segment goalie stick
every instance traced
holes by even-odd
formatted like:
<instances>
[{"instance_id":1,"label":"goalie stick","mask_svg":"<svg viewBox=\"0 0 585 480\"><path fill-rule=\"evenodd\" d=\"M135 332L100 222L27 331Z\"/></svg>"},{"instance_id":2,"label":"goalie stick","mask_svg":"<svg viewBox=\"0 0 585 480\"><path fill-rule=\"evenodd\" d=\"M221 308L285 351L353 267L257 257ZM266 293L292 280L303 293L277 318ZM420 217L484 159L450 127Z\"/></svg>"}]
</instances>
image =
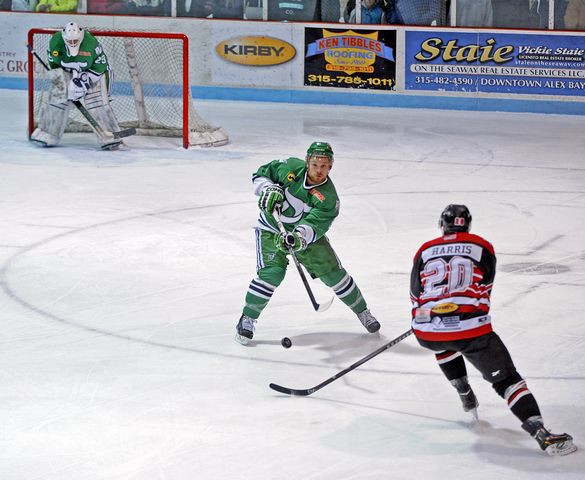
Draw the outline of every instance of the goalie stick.
<instances>
[{"instance_id":1,"label":"goalie stick","mask_svg":"<svg viewBox=\"0 0 585 480\"><path fill-rule=\"evenodd\" d=\"M305 389L295 389L286 387L273 383L268 384L270 388L278 392L289 395L298 396L307 396L317 391L341 377L388 349L400 342L414 332L411 328L409 330L356 362L326 380L311 388Z\"/></svg>"},{"instance_id":2,"label":"goalie stick","mask_svg":"<svg viewBox=\"0 0 585 480\"><path fill-rule=\"evenodd\" d=\"M296 256L294 249L290 246L288 249L291 256L292 257L311 302L314 309L318 312L322 312L328 309L331 305L334 299L333 295L330 300L324 303L320 304L317 302L308 282L301 265L299 261ZM281 233L286 235L287 233L281 220L280 219L280 211L278 207L273 210L273 216L277 223L279 229Z\"/></svg>"},{"instance_id":3,"label":"goalie stick","mask_svg":"<svg viewBox=\"0 0 585 480\"><path fill-rule=\"evenodd\" d=\"M79 100L70 100L85 118L91 127L98 136L103 139L106 140L110 138L119 139L136 134L136 128L131 128L114 132L111 132L104 130L91 114ZM49 71L49 67L45 62L38 54L31 45L26 45L29 50L37 59L46 70Z\"/></svg>"}]
</instances>

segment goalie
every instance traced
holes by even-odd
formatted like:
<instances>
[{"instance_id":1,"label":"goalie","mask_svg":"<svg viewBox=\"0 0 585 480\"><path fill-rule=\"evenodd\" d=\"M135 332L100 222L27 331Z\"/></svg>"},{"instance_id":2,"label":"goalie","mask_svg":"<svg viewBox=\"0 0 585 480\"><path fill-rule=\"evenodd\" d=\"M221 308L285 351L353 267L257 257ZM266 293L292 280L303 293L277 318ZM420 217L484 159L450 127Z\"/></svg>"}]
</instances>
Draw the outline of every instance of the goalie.
<instances>
[{"instance_id":1,"label":"goalie","mask_svg":"<svg viewBox=\"0 0 585 480\"><path fill-rule=\"evenodd\" d=\"M70 22L62 30L55 33L50 39L48 53L50 86L47 101L41 108L38 127L31 135L30 140L47 147L55 146L59 143L67 125L69 112L74 105L73 101L83 101L86 108L107 135L96 133L102 149L115 149L123 142L119 139L107 134L121 130L108 100L112 84L112 71L109 66L107 58L98 40L88 31L82 29L74 22Z\"/></svg>"}]
</instances>

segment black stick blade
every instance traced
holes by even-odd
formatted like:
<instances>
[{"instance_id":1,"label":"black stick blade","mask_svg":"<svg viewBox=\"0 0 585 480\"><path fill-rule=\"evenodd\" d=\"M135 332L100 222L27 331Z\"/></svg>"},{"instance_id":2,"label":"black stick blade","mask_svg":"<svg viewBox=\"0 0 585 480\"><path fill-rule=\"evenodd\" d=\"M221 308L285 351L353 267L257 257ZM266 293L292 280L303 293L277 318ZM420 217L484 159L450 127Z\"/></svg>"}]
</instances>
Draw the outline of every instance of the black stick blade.
<instances>
[{"instance_id":1,"label":"black stick blade","mask_svg":"<svg viewBox=\"0 0 585 480\"><path fill-rule=\"evenodd\" d=\"M269 387L276 391L287 395L300 396L308 396L316 390L315 388L307 389L293 389L286 387L281 386L277 384L271 383L270 382Z\"/></svg>"},{"instance_id":2,"label":"black stick blade","mask_svg":"<svg viewBox=\"0 0 585 480\"><path fill-rule=\"evenodd\" d=\"M114 138L118 139L134 135L136 134L136 128L132 127L127 129L115 132L113 132Z\"/></svg>"}]
</instances>

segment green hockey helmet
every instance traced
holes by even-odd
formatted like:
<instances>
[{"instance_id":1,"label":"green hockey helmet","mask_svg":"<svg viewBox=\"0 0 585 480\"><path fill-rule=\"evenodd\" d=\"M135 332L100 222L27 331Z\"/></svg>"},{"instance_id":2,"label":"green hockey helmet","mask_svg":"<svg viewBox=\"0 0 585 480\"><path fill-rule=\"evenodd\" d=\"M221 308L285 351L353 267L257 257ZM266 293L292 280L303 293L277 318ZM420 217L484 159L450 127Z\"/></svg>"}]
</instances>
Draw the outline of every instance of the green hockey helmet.
<instances>
[{"instance_id":1,"label":"green hockey helmet","mask_svg":"<svg viewBox=\"0 0 585 480\"><path fill-rule=\"evenodd\" d=\"M313 142L309 147L307 151L306 160L307 161L313 156L324 156L329 158L331 163L333 163L334 157L332 148L330 144L326 142Z\"/></svg>"}]
</instances>

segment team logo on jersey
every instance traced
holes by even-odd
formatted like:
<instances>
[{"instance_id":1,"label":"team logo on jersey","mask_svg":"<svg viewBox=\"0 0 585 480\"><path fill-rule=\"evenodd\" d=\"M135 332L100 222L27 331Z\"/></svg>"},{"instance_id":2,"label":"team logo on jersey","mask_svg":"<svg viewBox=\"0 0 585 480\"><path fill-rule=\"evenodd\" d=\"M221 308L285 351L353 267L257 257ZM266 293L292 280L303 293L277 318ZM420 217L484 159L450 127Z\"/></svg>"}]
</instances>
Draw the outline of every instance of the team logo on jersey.
<instances>
[{"instance_id":1,"label":"team logo on jersey","mask_svg":"<svg viewBox=\"0 0 585 480\"><path fill-rule=\"evenodd\" d=\"M51 55L55 57L59 56L59 51L55 51L57 50L53 51L52 51Z\"/></svg>"},{"instance_id":2,"label":"team logo on jersey","mask_svg":"<svg viewBox=\"0 0 585 480\"><path fill-rule=\"evenodd\" d=\"M295 223L299 221L302 217L304 213L308 213L311 209L311 207L303 202L303 200L297 198L289 192L289 188L286 188L284 194L285 192L285 202L283 203L282 210L287 212L287 217L281 217L282 223ZM292 215L289 210L288 210L290 206L293 210Z\"/></svg>"},{"instance_id":3,"label":"team logo on jersey","mask_svg":"<svg viewBox=\"0 0 585 480\"><path fill-rule=\"evenodd\" d=\"M451 313L456 311L459 307L457 304L451 303L442 303L433 307L431 311L434 313L439 314L446 314Z\"/></svg>"},{"instance_id":4,"label":"team logo on jersey","mask_svg":"<svg viewBox=\"0 0 585 480\"><path fill-rule=\"evenodd\" d=\"M81 51L77 54L81 56L86 56L90 57L91 55L91 53L89 52Z\"/></svg>"},{"instance_id":5,"label":"team logo on jersey","mask_svg":"<svg viewBox=\"0 0 585 480\"><path fill-rule=\"evenodd\" d=\"M312 189L309 193L312 195L314 195L319 201L323 202L325 201L325 197L321 192L316 189Z\"/></svg>"},{"instance_id":6,"label":"team logo on jersey","mask_svg":"<svg viewBox=\"0 0 585 480\"><path fill-rule=\"evenodd\" d=\"M297 178L295 173L293 172L289 172L287 176L287 180L290 182L292 182Z\"/></svg>"}]
</instances>

